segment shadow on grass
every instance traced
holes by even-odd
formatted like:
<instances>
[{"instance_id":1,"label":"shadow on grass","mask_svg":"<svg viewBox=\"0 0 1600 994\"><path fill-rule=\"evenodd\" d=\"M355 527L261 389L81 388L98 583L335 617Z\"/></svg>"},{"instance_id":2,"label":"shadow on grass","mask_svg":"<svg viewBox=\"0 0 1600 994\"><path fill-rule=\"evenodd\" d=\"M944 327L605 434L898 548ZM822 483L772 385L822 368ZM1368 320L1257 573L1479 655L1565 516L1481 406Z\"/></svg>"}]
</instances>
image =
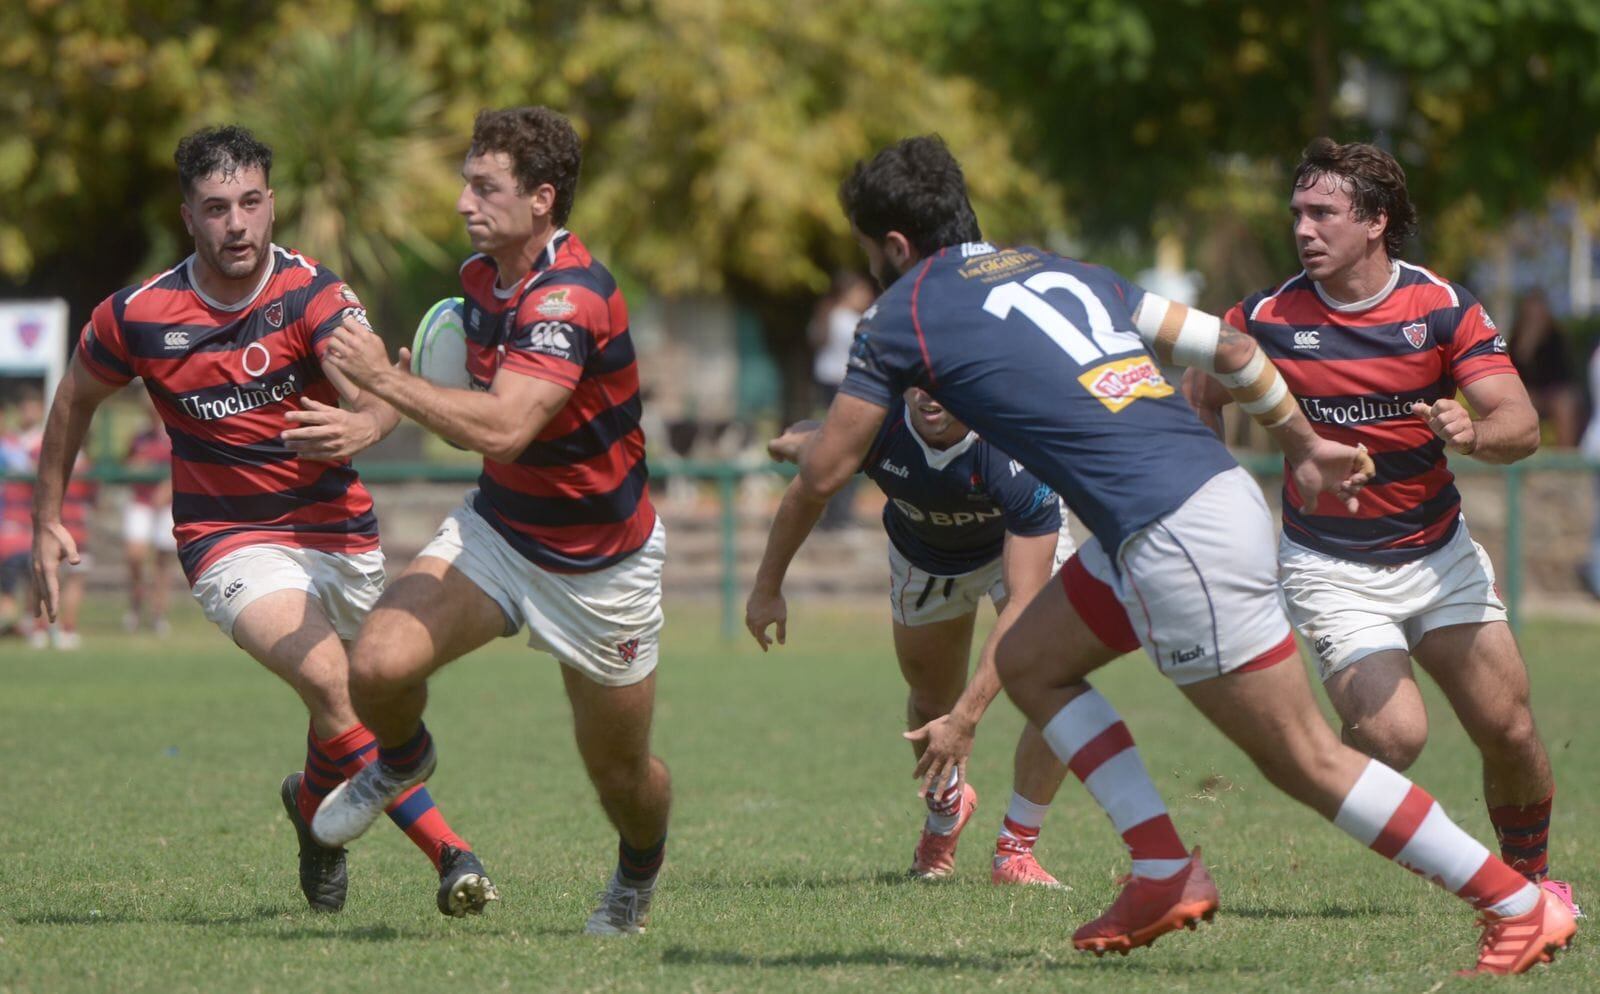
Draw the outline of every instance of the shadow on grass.
<instances>
[{"instance_id":1,"label":"shadow on grass","mask_svg":"<svg viewBox=\"0 0 1600 994\"><path fill-rule=\"evenodd\" d=\"M1109 956L1105 965L1097 965L1097 957L1067 949L1061 956L1045 957L1033 949L982 955L919 953L876 947L851 951L800 953L768 956L754 955L727 950L703 950L671 945L662 952L662 965L691 966L723 966L735 968L792 968L827 969L850 966L912 967L944 971L953 970L998 973L1031 967L1052 971L1098 969L1135 971L1139 973L1184 975L1215 972L1216 964L1162 961L1153 961L1136 953L1132 957ZM1245 973L1259 972L1262 968L1247 964L1229 966L1230 971Z\"/></svg>"},{"instance_id":2,"label":"shadow on grass","mask_svg":"<svg viewBox=\"0 0 1600 994\"><path fill-rule=\"evenodd\" d=\"M1316 918L1334 920L1347 919L1394 917L1415 918L1414 912L1372 905L1355 907L1329 904L1316 907L1280 907L1225 905L1217 915L1257 920L1278 920L1294 918Z\"/></svg>"},{"instance_id":3,"label":"shadow on grass","mask_svg":"<svg viewBox=\"0 0 1600 994\"><path fill-rule=\"evenodd\" d=\"M903 872L889 871L878 871L843 875L808 876L790 872L782 872L766 876L734 879L699 879L694 882L694 890L828 890L844 888L855 888L869 885L888 886L901 886L913 884L922 887L930 886L929 882L915 880ZM932 886L940 886L943 882L934 882Z\"/></svg>"}]
</instances>

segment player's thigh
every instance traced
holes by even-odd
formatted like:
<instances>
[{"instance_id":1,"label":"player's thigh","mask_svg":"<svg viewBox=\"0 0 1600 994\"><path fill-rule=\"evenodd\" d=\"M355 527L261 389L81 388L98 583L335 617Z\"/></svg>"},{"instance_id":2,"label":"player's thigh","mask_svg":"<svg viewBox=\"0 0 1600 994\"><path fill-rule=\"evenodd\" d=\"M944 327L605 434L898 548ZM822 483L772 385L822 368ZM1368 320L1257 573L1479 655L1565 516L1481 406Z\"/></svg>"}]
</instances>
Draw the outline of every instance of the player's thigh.
<instances>
[{"instance_id":1,"label":"player's thigh","mask_svg":"<svg viewBox=\"0 0 1600 994\"><path fill-rule=\"evenodd\" d=\"M575 741L585 765L597 783L606 777L639 771L649 760L656 682L654 671L635 683L620 685L600 683L576 668L563 665L561 670L573 717Z\"/></svg>"},{"instance_id":2,"label":"player's thigh","mask_svg":"<svg viewBox=\"0 0 1600 994\"><path fill-rule=\"evenodd\" d=\"M1423 636L1415 651L1418 662L1434 678L1469 733L1531 725L1530 688L1528 671L1509 626L1502 621L1477 624L1465 624L1433 629Z\"/></svg>"},{"instance_id":3,"label":"player's thigh","mask_svg":"<svg viewBox=\"0 0 1600 994\"><path fill-rule=\"evenodd\" d=\"M1261 669L1237 670L1206 680L1183 684L1180 688L1196 708L1251 759L1274 784L1331 819L1337 813L1340 800L1356 780L1368 760L1342 745L1325 720L1315 701L1304 667L1293 657Z\"/></svg>"},{"instance_id":4,"label":"player's thigh","mask_svg":"<svg viewBox=\"0 0 1600 994\"><path fill-rule=\"evenodd\" d=\"M1357 740L1425 737L1427 727L1427 714L1410 658L1405 650L1389 649L1371 653L1340 668L1325 679L1324 687L1331 703L1345 726L1351 729Z\"/></svg>"},{"instance_id":5,"label":"player's thigh","mask_svg":"<svg viewBox=\"0 0 1600 994\"><path fill-rule=\"evenodd\" d=\"M1109 645L1102 634L1116 641L1108 628L1095 629L1077 606L1083 595L1070 589L1074 577L1083 578L1071 561L1056 578L1046 584L1024 608L996 646L996 664L1008 690L1016 697L1017 691L1040 686L1059 686L1083 682L1090 673L1130 650ZM1127 619L1113 593L1103 592L1125 627Z\"/></svg>"},{"instance_id":6,"label":"player's thigh","mask_svg":"<svg viewBox=\"0 0 1600 994\"><path fill-rule=\"evenodd\" d=\"M304 589L280 588L255 598L233 618L231 633L234 641L258 662L302 693L313 692L332 698L345 698L347 659L343 643L313 593Z\"/></svg>"},{"instance_id":7,"label":"player's thigh","mask_svg":"<svg viewBox=\"0 0 1600 994\"><path fill-rule=\"evenodd\" d=\"M421 554L386 589L362 625L352 653L352 663L362 681L411 683L425 678L439 667L509 632L510 624L500 605L471 580L444 559Z\"/></svg>"},{"instance_id":8,"label":"player's thigh","mask_svg":"<svg viewBox=\"0 0 1600 994\"><path fill-rule=\"evenodd\" d=\"M969 656L976 615L975 611L940 621L917 625L908 625L892 621L894 647L901 672L913 695L927 698L928 704L943 713L952 706L965 686Z\"/></svg>"}]
</instances>

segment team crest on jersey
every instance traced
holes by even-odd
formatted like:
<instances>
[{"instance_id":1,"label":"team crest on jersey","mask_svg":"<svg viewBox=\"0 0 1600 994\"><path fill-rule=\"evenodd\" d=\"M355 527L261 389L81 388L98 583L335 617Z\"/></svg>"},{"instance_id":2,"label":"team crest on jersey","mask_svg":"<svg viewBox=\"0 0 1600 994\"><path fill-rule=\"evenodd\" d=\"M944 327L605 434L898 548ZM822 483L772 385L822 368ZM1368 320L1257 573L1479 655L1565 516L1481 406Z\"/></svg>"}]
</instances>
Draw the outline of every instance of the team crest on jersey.
<instances>
[{"instance_id":1,"label":"team crest on jersey","mask_svg":"<svg viewBox=\"0 0 1600 994\"><path fill-rule=\"evenodd\" d=\"M1105 363L1081 374L1077 380L1114 414L1121 411L1140 398L1160 398L1173 395L1174 390L1149 355L1142 355Z\"/></svg>"},{"instance_id":2,"label":"team crest on jersey","mask_svg":"<svg viewBox=\"0 0 1600 994\"><path fill-rule=\"evenodd\" d=\"M1424 321L1403 325L1401 330L1406 340L1414 349L1421 349L1427 340L1427 327Z\"/></svg>"},{"instance_id":3,"label":"team crest on jersey","mask_svg":"<svg viewBox=\"0 0 1600 994\"><path fill-rule=\"evenodd\" d=\"M357 307L361 307L361 302L359 298L353 290L348 284L341 283L339 289L338 294L342 300L351 305Z\"/></svg>"},{"instance_id":4,"label":"team crest on jersey","mask_svg":"<svg viewBox=\"0 0 1600 994\"><path fill-rule=\"evenodd\" d=\"M284 319L284 308L283 301L275 301L266 308L264 312L264 316L267 323L274 329L281 329Z\"/></svg>"},{"instance_id":5,"label":"team crest on jersey","mask_svg":"<svg viewBox=\"0 0 1600 994\"><path fill-rule=\"evenodd\" d=\"M578 307L569 298L569 291L565 289L557 289L547 294L534 308L537 313L547 318L557 320L569 317L576 313Z\"/></svg>"}]
</instances>

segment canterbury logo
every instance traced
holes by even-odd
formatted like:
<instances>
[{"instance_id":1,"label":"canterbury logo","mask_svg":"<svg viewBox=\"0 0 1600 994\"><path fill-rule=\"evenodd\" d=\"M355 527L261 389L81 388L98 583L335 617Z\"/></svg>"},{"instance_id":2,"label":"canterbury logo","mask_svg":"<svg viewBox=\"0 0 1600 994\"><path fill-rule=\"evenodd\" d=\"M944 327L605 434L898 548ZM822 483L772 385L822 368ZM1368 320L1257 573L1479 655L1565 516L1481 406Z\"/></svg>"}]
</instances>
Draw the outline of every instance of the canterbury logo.
<instances>
[{"instance_id":1,"label":"canterbury logo","mask_svg":"<svg viewBox=\"0 0 1600 994\"><path fill-rule=\"evenodd\" d=\"M1320 349L1320 336L1318 331L1312 330L1310 331L1299 331L1294 333L1294 349Z\"/></svg>"},{"instance_id":2,"label":"canterbury logo","mask_svg":"<svg viewBox=\"0 0 1600 994\"><path fill-rule=\"evenodd\" d=\"M187 348L189 344L189 339L187 331L167 331L163 338L163 344L168 349L172 349Z\"/></svg>"}]
</instances>

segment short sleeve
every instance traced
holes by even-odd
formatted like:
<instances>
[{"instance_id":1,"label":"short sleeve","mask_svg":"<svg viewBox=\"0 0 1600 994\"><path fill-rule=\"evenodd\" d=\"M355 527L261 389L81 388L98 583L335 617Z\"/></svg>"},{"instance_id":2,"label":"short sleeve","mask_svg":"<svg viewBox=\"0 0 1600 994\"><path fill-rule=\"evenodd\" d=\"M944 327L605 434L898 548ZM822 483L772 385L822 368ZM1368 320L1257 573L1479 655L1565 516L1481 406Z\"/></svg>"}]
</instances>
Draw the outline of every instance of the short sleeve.
<instances>
[{"instance_id":1,"label":"short sleeve","mask_svg":"<svg viewBox=\"0 0 1600 994\"><path fill-rule=\"evenodd\" d=\"M840 383L839 392L889 409L909 386L916 385L925 371L914 325L908 310L887 309L881 299L864 313L857 327L848 358L845 377Z\"/></svg>"},{"instance_id":2,"label":"short sleeve","mask_svg":"<svg viewBox=\"0 0 1600 994\"><path fill-rule=\"evenodd\" d=\"M545 284L534 288L521 299L507 343L502 370L547 380L572 389L577 387L590 356L613 335L609 306L605 298L587 287L573 284Z\"/></svg>"},{"instance_id":3,"label":"short sleeve","mask_svg":"<svg viewBox=\"0 0 1600 994\"><path fill-rule=\"evenodd\" d=\"M98 379L109 384L120 386L128 383L136 376L123 334L121 323L117 317L113 298L107 298L96 307L80 335L77 353L85 368Z\"/></svg>"},{"instance_id":4,"label":"short sleeve","mask_svg":"<svg viewBox=\"0 0 1600 994\"><path fill-rule=\"evenodd\" d=\"M1240 331L1249 332L1245 307L1245 301L1241 300L1226 311L1222 318L1223 324Z\"/></svg>"},{"instance_id":5,"label":"short sleeve","mask_svg":"<svg viewBox=\"0 0 1600 994\"><path fill-rule=\"evenodd\" d=\"M1451 375L1459 388L1488 376L1500 374L1515 374L1515 368L1510 359L1506 342L1480 302L1463 289L1456 287L1460 305L1449 317L1456 323L1444 348Z\"/></svg>"},{"instance_id":6,"label":"short sleeve","mask_svg":"<svg viewBox=\"0 0 1600 994\"><path fill-rule=\"evenodd\" d=\"M346 283L325 269L319 269L318 276L327 283L313 292L305 311L305 327L309 329L311 349L319 360L326 357L327 340L341 324L345 314L350 313L366 325L366 311L356 292Z\"/></svg>"}]
</instances>

